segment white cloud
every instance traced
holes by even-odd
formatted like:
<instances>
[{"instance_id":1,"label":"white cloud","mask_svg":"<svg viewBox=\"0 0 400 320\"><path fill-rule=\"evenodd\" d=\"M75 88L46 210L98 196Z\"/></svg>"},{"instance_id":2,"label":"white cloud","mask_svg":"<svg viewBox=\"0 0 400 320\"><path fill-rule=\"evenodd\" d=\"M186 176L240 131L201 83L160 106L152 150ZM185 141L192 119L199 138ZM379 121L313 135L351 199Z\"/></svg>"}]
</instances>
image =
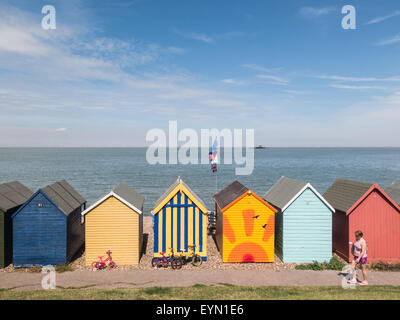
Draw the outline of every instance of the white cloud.
<instances>
[{"instance_id":1,"label":"white cloud","mask_svg":"<svg viewBox=\"0 0 400 320\"><path fill-rule=\"evenodd\" d=\"M366 23L367 25L370 24L380 23L381 22L396 16L400 15L400 11L398 10L392 13L387 15L374 18L370 20Z\"/></svg>"},{"instance_id":2,"label":"white cloud","mask_svg":"<svg viewBox=\"0 0 400 320\"><path fill-rule=\"evenodd\" d=\"M243 85L244 83L244 82L239 80L233 79L229 78L231 79L224 79L220 81L227 84L239 85Z\"/></svg>"},{"instance_id":3,"label":"white cloud","mask_svg":"<svg viewBox=\"0 0 400 320\"><path fill-rule=\"evenodd\" d=\"M329 7L318 8L308 7L302 7L299 12L300 12L301 15L307 17L317 17L325 15L335 10L335 8Z\"/></svg>"},{"instance_id":4,"label":"white cloud","mask_svg":"<svg viewBox=\"0 0 400 320\"><path fill-rule=\"evenodd\" d=\"M207 35L199 33L189 33L191 34L186 34L185 37L190 38L196 40L202 41L208 43L214 42L214 39L210 37Z\"/></svg>"},{"instance_id":5,"label":"white cloud","mask_svg":"<svg viewBox=\"0 0 400 320\"><path fill-rule=\"evenodd\" d=\"M270 84L281 85L287 85L290 81L287 79L283 77L277 75L265 74L259 74L255 76L260 79L269 80ZM262 66L254 64L245 64L241 65L241 66L248 69L265 73L272 73L276 74L282 69L280 68L266 68Z\"/></svg>"},{"instance_id":6,"label":"white cloud","mask_svg":"<svg viewBox=\"0 0 400 320\"><path fill-rule=\"evenodd\" d=\"M376 98L378 101L383 103L396 106L398 108L397 104L398 105L400 105L400 91L397 91L387 96L379 97Z\"/></svg>"},{"instance_id":7,"label":"white cloud","mask_svg":"<svg viewBox=\"0 0 400 320\"><path fill-rule=\"evenodd\" d=\"M29 48L24 47L24 41L19 41L17 46L4 43L0 50L0 68L5 71L0 74L0 125L6 125L10 118L16 125L25 126L29 123L27 111L35 117L35 126L46 127L53 131L62 132L63 128L53 129L52 125L63 118L63 125L68 128L85 126L87 128L106 126L116 120L139 124L152 123L167 118L191 120L209 117L211 107L218 107L212 113L224 115L225 119L234 119L240 116L237 111L226 115L225 107L238 110L242 110L249 105L248 100L254 99L249 95L246 96L239 92L221 91L210 86L209 81L202 81L196 76L169 63L168 59L173 54L182 54L183 50L173 46L162 46L133 39L124 41L112 38L97 37L96 31L86 34L84 25L83 31L58 23L55 32L42 31L36 20L23 12L19 12L6 26L12 30L11 34L24 34L25 39L34 39L29 44ZM68 139L74 139L75 133L84 129L69 131ZM88 123L86 119L96 119Z\"/></svg>"},{"instance_id":8,"label":"white cloud","mask_svg":"<svg viewBox=\"0 0 400 320\"><path fill-rule=\"evenodd\" d=\"M176 28L173 28L173 31L177 34L185 38L195 40L201 41L207 43L212 43L220 39L230 40L231 39L244 36L245 34L244 32L238 31L233 31L222 33L221 33L210 35L204 33L190 32L185 32Z\"/></svg>"},{"instance_id":9,"label":"white cloud","mask_svg":"<svg viewBox=\"0 0 400 320\"><path fill-rule=\"evenodd\" d=\"M330 84L330 87L341 89L357 90L374 89L384 90L388 89L386 87L378 86L366 86L354 85L336 84Z\"/></svg>"},{"instance_id":10,"label":"white cloud","mask_svg":"<svg viewBox=\"0 0 400 320\"><path fill-rule=\"evenodd\" d=\"M282 69L280 68L267 68L254 64L243 64L242 67L253 70L258 71L269 73L272 73L277 72Z\"/></svg>"},{"instance_id":11,"label":"white cloud","mask_svg":"<svg viewBox=\"0 0 400 320\"><path fill-rule=\"evenodd\" d=\"M271 80L273 84L283 85L287 85L290 81L289 80L278 76L270 75L257 75L257 78L269 80Z\"/></svg>"},{"instance_id":12,"label":"white cloud","mask_svg":"<svg viewBox=\"0 0 400 320\"><path fill-rule=\"evenodd\" d=\"M399 82L400 80L400 76L396 76L383 78L371 77L350 77L346 76L330 75L319 75L314 77L322 79L334 80L352 82L375 82L373 81L382 82L386 81L389 82Z\"/></svg>"},{"instance_id":13,"label":"white cloud","mask_svg":"<svg viewBox=\"0 0 400 320\"><path fill-rule=\"evenodd\" d=\"M298 114L292 113L287 110L284 113L270 114L270 117L274 119L270 124L267 129L261 127L257 132L257 137L265 137L266 141L270 141L269 145L275 147L285 146L300 147L315 146L328 147L372 147L370 146L383 147L388 146L399 147L400 126L398 124L400 120L400 108L385 97L380 97L365 101L361 101L353 105L342 105L333 112L327 112L323 113L323 120L316 121L316 119L308 114L303 116ZM392 99L400 104L400 92ZM371 123L377 134L371 134Z\"/></svg>"},{"instance_id":14,"label":"white cloud","mask_svg":"<svg viewBox=\"0 0 400 320\"><path fill-rule=\"evenodd\" d=\"M127 8L132 6L140 2L142 0L130 0L132 1L118 2L114 1L106 2L102 3L102 7L109 8Z\"/></svg>"},{"instance_id":15,"label":"white cloud","mask_svg":"<svg viewBox=\"0 0 400 320\"><path fill-rule=\"evenodd\" d=\"M336 136L338 127L343 119L338 116L337 121L325 121L317 128L314 116L309 116L303 128L299 121L301 117L296 111L309 101L302 103L301 95L296 97L296 103L283 101L281 89L276 100L268 94L256 93L252 90L240 91L242 87L225 85L223 90L214 88L215 80L199 76L178 68L168 60L173 54L184 53L168 44L162 46L134 39L124 40L104 38L102 32L85 33L86 27L82 26L82 30L58 23L56 32L42 32L36 18L22 14L4 26L19 37L16 43L1 43L0 52L0 132L0 145L83 146L113 146L117 140L119 145L143 145L146 130L155 126L161 126L170 119L177 119L186 127L204 125L211 127L223 124L229 126L241 125L257 129L257 136L261 135L265 124L263 118L249 117L249 110L256 110L258 114L266 111L278 123L275 130L268 129L264 138L278 144L298 143L310 145L336 143L346 140ZM381 133L375 138L383 141L399 132L398 119L394 127L390 115L398 118L399 94L375 99L365 112L370 115L366 119L372 119L373 110L380 101L385 108L379 110L377 130L392 130L394 134ZM278 67L270 69L248 63L242 67L256 71L260 78L275 84L289 84L290 80L280 76ZM384 81L399 82L400 77L380 78L357 78L334 76L326 76L332 81ZM356 134L353 140L359 143L369 143L362 134ZM242 81L236 79L216 79L227 84L235 84ZM359 116L360 110L353 108L349 112L355 120ZM345 133L352 134L356 126L349 123ZM300 90L286 90L286 93L297 94L306 93ZM282 134L282 123L288 126L288 133ZM325 114L326 110L318 109L317 115ZM26 38L22 39L18 32L23 33ZM216 35L209 37L218 40Z\"/></svg>"},{"instance_id":16,"label":"white cloud","mask_svg":"<svg viewBox=\"0 0 400 320\"><path fill-rule=\"evenodd\" d=\"M63 132L67 131L67 128L58 128L57 127L56 132Z\"/></svg>"},{"instance_id":17,"label":"white cloud","mask_svg":"<svg viewBox=\"0 0 400 320\"><path fill-rule=\"evenodd\" d=\"M0 21L0 51L7 51L13 53L23 54L30 55L43 55L47 53L47 46L43 43L40 42L40 38L36 35L32 33L28 33L24 30L14 28L7 25L7 21Z\"/></svg>"},{"instance_id":18,"label":"white cloud","mask_svg":"<svg viewBox=\"0 0 400 320\"><path fill-rule=\"evenodd\" d=\"M312 93L310 91L298 90L282 90L286 93L293 94L300 94L300 95L304 94L308 94Z\"/></svg>"},{"instance_id":19,"label":"white cloud","mask_svg":"<svg viewBox=\"0 0 400 320\"><path fill-rule=\"evenodd\" d=\"M174 32L179 35L185 38L201 41L206 43L210 43L214 42L214 38L211 37L203 33L189 32L182 32L182 31L175 28L174 27Z\"/></svg>"},{"instance_id":20,"label":"white cloud","mask_svg":"<svg viewBox=\"0 0 400 320\"><path fill-rule=\"evenodd\" d=\"M377 42L376 44L381 46L386 45L388 45L400 42L400 34L396 35L391 38Z\"/></svg>"}]
</instances>

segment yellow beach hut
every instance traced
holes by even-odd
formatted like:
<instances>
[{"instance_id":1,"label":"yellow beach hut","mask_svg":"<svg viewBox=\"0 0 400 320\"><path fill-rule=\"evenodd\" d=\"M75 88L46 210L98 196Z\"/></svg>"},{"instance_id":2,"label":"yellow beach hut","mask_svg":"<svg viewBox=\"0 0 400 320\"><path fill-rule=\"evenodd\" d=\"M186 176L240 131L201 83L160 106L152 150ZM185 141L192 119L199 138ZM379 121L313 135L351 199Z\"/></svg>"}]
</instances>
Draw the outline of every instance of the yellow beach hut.
<instances>
[{"instance_id":1,"label":"yellow beach hut","mask_svg":"<svg viewBox=\"0 0 400 320\"><path fill-rule=\"evenodd\" d=\"M161 257L163 252L171 252L171 247L176 254L182 250L190 260L190 246L195 246L195 253L202 257L203 262L207 260L207 210L202 200L178 177L178 178L156 202L155 207L152 211L154 228L154 257Z\"/></svg>"},{"instance_id":2,"label":"yellow beach hut","mask_svg":"<svg viewBox=\"0 0 400 320\"><path fill-rule=\"evenodd\" d=\"M216 231L216 243L221 254L223 262L274 262L274 256L275 214L277 210L251 190L236 180L214 195L217 224Z\"/></svg>"},{"instance_id":3,"label":"yellow beach hut","mask_svg":"<svg viewBox=\"0 0 400 320\"><path fill-rule=\"evenodd\" d=\"M143 205L145 198L125 183L121 183L103 196L81 214L85 220L85 263L88 267L101 256L105 256L106 251L111 250L113 259L117 265L127 265L138 264L140 260L143 240Z\"/></svg>"}]
</instances>

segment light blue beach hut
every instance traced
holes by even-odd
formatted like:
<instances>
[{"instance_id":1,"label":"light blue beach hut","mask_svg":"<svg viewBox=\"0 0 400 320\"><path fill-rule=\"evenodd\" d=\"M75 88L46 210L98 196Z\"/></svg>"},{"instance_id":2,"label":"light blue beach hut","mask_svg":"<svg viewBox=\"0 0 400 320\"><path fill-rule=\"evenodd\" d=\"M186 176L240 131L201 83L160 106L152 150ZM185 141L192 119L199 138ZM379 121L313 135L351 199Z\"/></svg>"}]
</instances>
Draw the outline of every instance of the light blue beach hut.
<instances>
[{"instance_id":1,"label":"light blue beach hut","mask_svg":"<svg viewBox=\"0 0 400 320\"><path fill-rule=\"evenodd\" d=\"M330 260L332 256L332 215L335 210L313 187L310 183L302 182L285 177L281 177L279 181L264 195L264 199L279 210L275 217L275 252L282 261L286 263L302 263L316 261L321 262Z\"/></svg>"}]
</instances>

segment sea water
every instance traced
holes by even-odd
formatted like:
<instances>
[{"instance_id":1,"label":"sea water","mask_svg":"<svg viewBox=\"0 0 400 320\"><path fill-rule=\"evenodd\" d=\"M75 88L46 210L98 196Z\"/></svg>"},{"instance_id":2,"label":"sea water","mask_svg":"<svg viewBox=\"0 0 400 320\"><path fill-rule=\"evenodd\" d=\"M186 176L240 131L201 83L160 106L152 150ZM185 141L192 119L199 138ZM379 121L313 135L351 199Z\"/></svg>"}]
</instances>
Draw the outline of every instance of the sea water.
<instances>
[{"instance_id":1,"label":"sea water","mask_svg":"<svg viewBox=\"0 0 400 320\"><path fill-rule=\"evenodd\" d=\"M217 173L212 172L209 165L149 165L146 160L146 148L0 148L0 183L18 180L33 191L64 178L87 200L89 205L120 182L125 182L146 197L144 208L145 215L149 215L158 197L180 176L198 196L202 198L209 210L214 208L212 197L217 191L236 179L261 196L282 176L309 182L322 194L338 177L367 182L376 182L383 188L395 181L400 182L400 148L272 148L255 150L255 165L252 174L247 176L235 176L236 164L228 165L219 163ZM223 155L219 158L223 161Z\"/></svg>"}]
</instances>

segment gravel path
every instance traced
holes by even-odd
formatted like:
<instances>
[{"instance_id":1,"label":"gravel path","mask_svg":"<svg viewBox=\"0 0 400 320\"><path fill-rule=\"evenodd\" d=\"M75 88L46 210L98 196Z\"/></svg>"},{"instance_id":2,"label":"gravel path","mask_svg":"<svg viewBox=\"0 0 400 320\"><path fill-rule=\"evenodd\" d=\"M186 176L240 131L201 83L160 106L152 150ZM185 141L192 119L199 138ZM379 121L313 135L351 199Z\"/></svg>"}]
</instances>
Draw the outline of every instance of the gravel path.
<instances>
[{"instance_id":1,"label":"gravel path","mask_svg":"<svg viewBox=\"0 0 400 320\"><path fill-rule=\"evenodd\" d=\"M117 270L109 272L94 272L87 270L60 273L56 275L56 280L57 286L65 288L72 287L115 288L122 287L126 288L135 287L164 286L188 286L196 284L202 284L206 285L217 284L229 284L247 286L340 286L342 278L337 271L313 271L291 270L280 271L268 270L261 272L254 270L183 270L179 271L167 270ZM11 288L19 290L34 290L41 289L42 274L38 273L23 273L16 272L12 273L0 273L0 288L3 289ZM400 286L400 272L369 272L369 281L370 285L393 285Z\"/></svg>"},{"instance_id":2,"label":"gravel path","mask_svg":"<svg viewBox=\"0 0 400 320\"><path fill-rule=\"evenodd\" d=\"M107 270L94 272L84 265L84 252L69 265L75 271L57 273L57 287L86 287L106 288L129 287L164 286L185 286L197 284L216 284L227 283L236 285L263 286L277 285L281 286L304 285L314 286L341 285L342 276L336 271L312 271L294 270L295 264L282 263L277 257L275 263L222 263L221 257L212 238L208 236L208 261L203 263L199 269L188 264L178 271L168 269L156 270L151 267L153 242L152 223L151 217L144 217L144 228L146 247L140 264L136 266L120 266L115 270ZM13 288L23 290L41 289L41 281L43 276L40 272L40 268L28 268L15 270L11 265L4 269L0 269L0 289ZM400 285L400 272L379 272L369 271L369 281L371 285Z\"/></svg>"}]
</instances>

